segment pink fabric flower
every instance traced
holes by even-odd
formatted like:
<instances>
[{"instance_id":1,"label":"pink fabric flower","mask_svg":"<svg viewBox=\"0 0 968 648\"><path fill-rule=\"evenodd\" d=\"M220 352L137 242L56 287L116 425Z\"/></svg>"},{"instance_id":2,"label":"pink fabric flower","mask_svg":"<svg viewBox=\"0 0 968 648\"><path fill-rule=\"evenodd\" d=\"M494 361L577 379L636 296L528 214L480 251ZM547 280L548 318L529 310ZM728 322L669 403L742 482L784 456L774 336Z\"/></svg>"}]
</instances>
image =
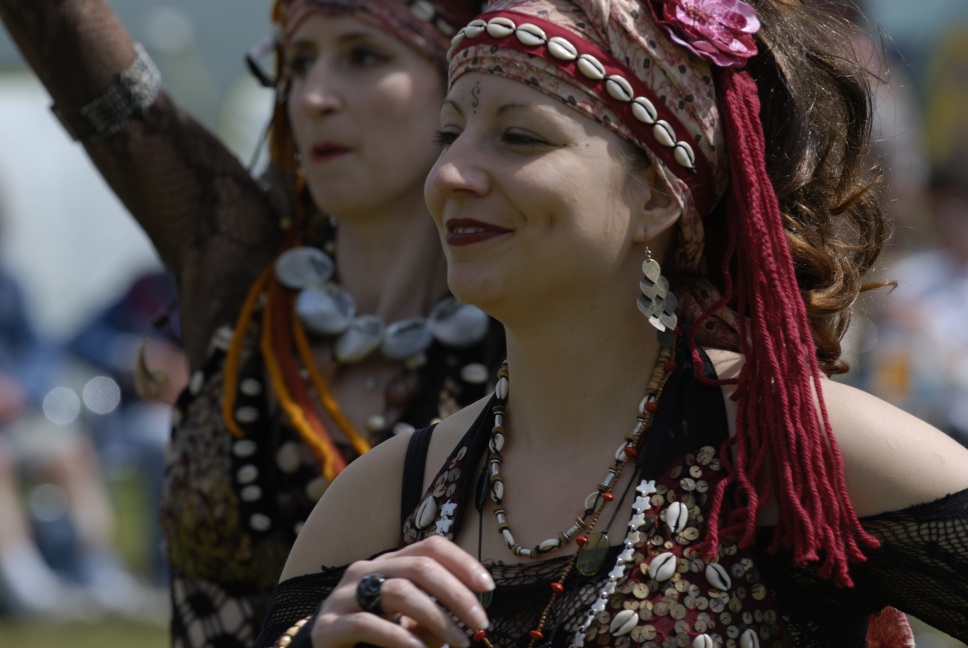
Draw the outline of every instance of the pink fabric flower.
<instances>
[{"instance_id":1,"label":"pink fabric flower","mask_svg":"<svg viewBox=\"0 0 968 648\"><path fill-rule=\"evenodd\" d=\"M652 0L652 9L657 22L666 26L672 40L684 46L698 56L711 62L720 67L743 67L747 59L757 54L757 47L753 35L760 29L760 23L753 8L740 0Z\"/></svg>"}]
</instances>

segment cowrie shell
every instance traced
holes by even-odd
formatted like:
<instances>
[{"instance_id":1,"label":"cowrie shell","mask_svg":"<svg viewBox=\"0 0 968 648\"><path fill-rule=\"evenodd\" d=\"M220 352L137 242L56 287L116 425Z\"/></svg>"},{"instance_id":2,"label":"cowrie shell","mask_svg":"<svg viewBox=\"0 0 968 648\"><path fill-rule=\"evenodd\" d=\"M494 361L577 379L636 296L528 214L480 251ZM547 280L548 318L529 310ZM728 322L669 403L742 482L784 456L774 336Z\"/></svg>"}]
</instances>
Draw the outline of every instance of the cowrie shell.
<instances>
[{"instance_id":1,"label":"cowrie shell","mask_svg":"<svg viewBox=\"0 0 968 648\"><path fill-rule=\"evenodd\" d=\"M250 527L256 531L261 532L267 531L272 527L272 522L270 518L263 514L256 513L250 516L249 523Z\"/></svg>"},{"instance_id":2,"label":"cowrie shell","mask_svg":"<svg viewBox=\"0 0 968 648\"><path fill-rule=\"evenodd\" d=\"M717 589L724 591L730 590L731 582L730 577L725 569L717 563L713 562L708 564L705 569L705 575L710 584Z\"/></svg>"},{"instance_id":3,"label":"cowrie shell","mask_svg":"<svg viewBox=\"0 0 968 648\"><path fill-rule=\"evenodd\" d=\"M662 145L670 148L675 146L676 142L674 131L669 123L664 120L658 120L653 126L653 133L657 142Z\"/></svg>"},{"instance_id":4,"label":"cowrie shell","mask_svg":"<svg viewBox=\"0 0 968 648\"><path fill-rule=\"evenodd\" d=\"M501 16L490 19L487 25L487 31L490 36L497 39L502 39L514 33L516 26L514 22L506 17Z\"/></svg>"},{"instance_id":5,"label":"cowrie shell","mask_svg":"<svg viewBox=\"0 0 968 648\"><path fill-rule=\"evenodd\" d=\"M619 637L629 633L635 628L638 622L638 610L625 609L617 613L613 618L610 625L610 632L612 636Z\"/></svg>"},{"instance_id":6,"label":"cowrie shell","mask_svg":"<svg viewBox=\"0 0 968 648\"><path fill-rule=\"evenodd\" d=\"M692 643L692 648L714 648L714 644L713 640L708 634L702 634L695 637Z\"/></svg>"},{"instance_id":7,"label":"cowrie shell","mask_svg":"<svg viewBox=\"0 0 968 648\"><path fill-rule=\"evenodd\" d=\"M294 308L301 322L312 332L324 335L333 335L341 333L347 329L356 315L356 307L352 298L346 290L334 284L328 284L324 286L302 289L296 299Z\"/></svg>"},{"instance_id":8,"label":"cowrie shell","mask_svg":"<svg viewBox=\"0 0 968 648\"><path fill-rule=\"evenodd\" d=\"M632 102L632 111L635 118L642 122L650 125L655 124L658 119L658 114L652 102L648 99L644 97L637 97Z\"/></svg>"},{"instance_id":9,"label":"cowrie shell","mask_svg":"<svg viewBox=\"0 0 968 648\"><path fill-rule=\"evenodd\" d=\"M247 458L257 453L258 447L255 441L248 439L242 439L233 443L232 451L234 455L240 458Z\"/></svg>"},{"instance_id":10,"label":"cowrie shell","mask_svg":"<svg viewBox=\"0 0 968 648\"><path fill-rule=\"evenodd\" d=\"M502 376L497 382L495 387L495 391L496 397L500 400L506 400L508 395L509 386L509 382L507 376Z\"/></svg>"},{"instance_id":11,"label":"cowrie shell","mask_svg":"<svg viewBox=\"0 0 968 648\"><path fill-rule=\"evenodd\" d=\"M577 66L580 72L587 78L595 80L600 80L605 79L606 71L602 63L595 57L589 54L581 54L577 60Z\"/></svg>"},{"instance_id":12,"label":"cowrie shell","mask_svg":"<svg viewBox=\"0 0 968 648\"><path fill-rule=\"evenodd\" d=\"M547 37L545 32L539 27L530 23L524 23L519 25L515 33L519 41L526 46L535 47L547 42Z\"/></svg>"},{"instance_id":13,"label":"cowrie shell","mask_svg":"<svg viewBox=\"0 0 968 648\"><path fill-rule=\"evenodd\" d=\"M677 560L674 554L670 552L665 552L653 558L648 567L648 573L651 578L660 582L668 580L675 574L677 566Z\"/></svg>"},{"instance_id":14,"label":"cowrie shell","mask_svg":"<svg viewBox=\"0 0 968 648\"><path fill-rule=\"evenodd\" d=\"M686 142L680 141L676 143L674 150L674 158L680 165L686 168L693 168L695 165L695 154L691 146Z\"/></svg>"},{"instance_id":15,"label":"cowrie shell","mask_svg":"<svg viewBox=\"0 0 968 648\"><path fill-rule=\"evenodd\" d=\"M275 275L278 281L288 288L298 290L326 282L332 276L335 266L331 258L323 251L313 247L303 246L289 249L282 253L276 261L274 268Z\"/></svg>"},{"instance_id":16,"label":"cowrie shell","mask_svg":"<svg viewBox=\"0 0 968 648\"><path fill-rule=\"evenodd\" d=\"M578 56L577 48L569 41L559 36L555 36L548 40L547 46L550 53L554 58L565 61L574 61Z\"/></svg>"},{"instance_id":17,"label":"cowrie shell","mask_svg":"<svg viewBox=\"0 0 968 648\"><path fill-rule=\"evenodd\" d=\"M434 6L426 0L417 0L410 5L411 10L422 20L428 22L432 21L436 13Z\"/></svg>"},{"instance_id":18,"label":"cowrie shell","mask_svg":"<svg viewBox=\"0 0 968 648\"><path fill-rule=\"evenodd\" d=\"M538 545L538 549L539 553L547 553L554 550L558 548L561 544L560 539L554 538L550 539L547 539Z\"/></svg>"},{"instance_id":19,"label":"cowrie shell","mask_svg":"<svg viewBox=\"0 0 968 648\"><path fill-rule=\"evenodd\" d=\"M414 519L414 523L417 528L422 530L430 527L433 523L436 517L438 508L436 501L432 496L427 496L418 508Z\"/></svg>"},{"instance_id":20,"label":"cowrie shell","mask_svg":"<svg viewBox=\"0 0 968 648\"><path fill-rule=\"evenodd\" d=\"M752 628L748 628L740 635L739 644L740 648L759 648L760 644L758 635Z\"/></svg>"},{"instance_id":21,"label":"cowrie shell","mask_svg":"<svg viewBox=\"0 0 968 648\"><path fill-rule=\"evenodd\" d=\"M354 363L361 360L381 346L385 330L385 326L382 320L374 315L364 315L353 320L347 330L337 339L334 349L335 356L340 363Z\"/></svg>"},{"instance_id":22,"label":"cowrie shell","mask_svg":"<svg viewBox=\"0 0 968 648\"><path fill-rule=\"evenodd\" d=\"M632 101L633 95L633 90L631 84L624 78L618 75L609 75L606 81L606 90L611 97L619 101L628 102Z\"/></svg>"},{"instance_id":23,"label":"cowrie shell","mask_svg":"<svg viewBox=\"0 0 968 648\"><path fill-rule=\"evenodd\" d=\"M670 530L674 535L683 530L688 522L688 507L681 502L673 502L668 507L664 513L664 519Z\"/></svg>"},{"instance_id":24,"label":"cowrie shell","mask_svg":"<svg viewBox=\"0 0 968 648\"><path fill-rule=\"evenodd\" d=\"M475 19L468 24L463 30L467 38L474 39L478 38L480 35L484 33L487 27L487 23L480 19Z\"/></svg>"}]
</instances>

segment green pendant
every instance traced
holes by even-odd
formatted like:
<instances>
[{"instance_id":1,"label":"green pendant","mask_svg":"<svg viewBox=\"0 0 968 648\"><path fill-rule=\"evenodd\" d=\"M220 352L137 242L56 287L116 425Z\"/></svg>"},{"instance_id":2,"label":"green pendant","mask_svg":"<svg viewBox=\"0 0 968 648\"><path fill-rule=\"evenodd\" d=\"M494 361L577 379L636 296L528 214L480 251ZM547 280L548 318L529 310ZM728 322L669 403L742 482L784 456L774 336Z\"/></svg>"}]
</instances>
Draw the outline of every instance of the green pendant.
<instances>
[{"instance_id":1,"label":"green pendant","mask_svg":"<svg viewBox=\"0 0 968 648\"><path fill-rule=\"evenodd\" d=\"M578 572L584 576L592 576L598 573L606 561L610 546L608 537L603 533L595 533L590 536L585 544L579 551L576 563L576 568Z\"/></svg>"},{"instance_id":2,"label":"green pendant","mask_svg":"<svg viewBox=\"0 0 968 648\"><path fill-rule=\"evenodd\" d=\"M493 598L493 590L479 593L478 592L477 596L481 605L485 610L488 609L492 602Z\"/></svg>"}]
</instances>

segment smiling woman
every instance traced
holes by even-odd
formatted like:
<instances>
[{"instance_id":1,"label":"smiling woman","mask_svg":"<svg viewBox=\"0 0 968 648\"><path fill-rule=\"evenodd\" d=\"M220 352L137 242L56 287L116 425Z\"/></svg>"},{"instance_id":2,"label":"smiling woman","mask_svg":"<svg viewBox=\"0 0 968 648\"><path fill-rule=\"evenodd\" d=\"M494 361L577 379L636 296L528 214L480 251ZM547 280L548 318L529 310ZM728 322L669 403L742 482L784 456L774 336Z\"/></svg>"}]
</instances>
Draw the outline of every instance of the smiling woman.
<instances>
[{"instance_id":1,"label":"smiling woman","mask_svg":"<svg viewBox=\"0 0 968 648\"><path fill-rule=\"evenodd\" d=\"M438 152L432 141L444 88L444 63L450 35L481 8L470 0L277 0L272 9L276 70L259 76L277 91L270 131L270 167L254 178L216 138L174 104L161 86L157 70L102 0L0 0L0 16L53 98L56 112L148 235L177 285L183 338L193 374L175 412L161 507L174 604L172 640L174 646L251 646L290 547L320 495L346 466L377 443L440 419L483 395L503 353L502 333L481 310L455 300L447 289L444 257L423 199L423 180Z\"/></svg>"},{"instance_id":2,"label":"smiling woman","mask_svg":"<svg viewBox=\"0 0 968 648\"><path fill-rule=\"evenodd\" d=\"M869 89L864 69L841 53L851 28L820 2L754 0L493 0L485 13L456 32L450 51L450 83L439 121L442 151L425 184L425 194L447 256L451 289L505 324L508 354L491 395L411 437L384 444L348 468L320 501L290 555L258 645L325 648L359 645L522 647L863 648L912 646L904 610L962 639L968 638L968 587L960 574L968 570L968 451L939 431L884 402L826 378L844 369L838 341L883 242L884 222L871 186ZM348 526L332 524L365 507L368 515Z\"/></svg>"}]
</instances>

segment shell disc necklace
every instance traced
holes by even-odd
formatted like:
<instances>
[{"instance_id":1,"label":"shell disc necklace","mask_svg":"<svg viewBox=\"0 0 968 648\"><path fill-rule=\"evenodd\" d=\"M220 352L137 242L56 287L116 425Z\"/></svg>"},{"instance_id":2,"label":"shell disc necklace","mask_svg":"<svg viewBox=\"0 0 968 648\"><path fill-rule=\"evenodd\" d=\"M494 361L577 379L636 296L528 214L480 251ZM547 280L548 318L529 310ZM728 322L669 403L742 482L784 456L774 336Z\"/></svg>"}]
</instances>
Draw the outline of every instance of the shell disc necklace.
<instances>
[{"instance_id":1,"label":"shell disc necklace","mask_svg":"<svg viewBox=\"0 0 968 648\"><path fill-rule=\"evenodd\" d=\"M607 534L593 532L606 505L614 499L614 489L629 461L638 458L638 450L644 435L650 428L662 392L669 377L677 369L673 358L676 334L660 337L662 345L645 394L639 404L635 425L625 436L615 452L615 459L597 488L585 498L583 512L570 527L530 547L520 544L515 538L508 521L508 513L504 504L505 487L501 473L502 454L507 432L505 421L506 407L510 384L506 360L499 371L495 391L496 402L492 408L493 421L485 469L488 481L490 499L496 506L494 513L500 534L513 554L519 557L537 559L557 550L574 540L579 547L557 580L551 583L552 596L543 610L537 627L530 631L530 648L545 638L544 631L552 605L565 591L565 579L574 570L585 576L591 576L599 572L607 559L610 546ZM490 648L494 648L484 631L477 631L472 638Z\"/></svg>"}]
</instances>

